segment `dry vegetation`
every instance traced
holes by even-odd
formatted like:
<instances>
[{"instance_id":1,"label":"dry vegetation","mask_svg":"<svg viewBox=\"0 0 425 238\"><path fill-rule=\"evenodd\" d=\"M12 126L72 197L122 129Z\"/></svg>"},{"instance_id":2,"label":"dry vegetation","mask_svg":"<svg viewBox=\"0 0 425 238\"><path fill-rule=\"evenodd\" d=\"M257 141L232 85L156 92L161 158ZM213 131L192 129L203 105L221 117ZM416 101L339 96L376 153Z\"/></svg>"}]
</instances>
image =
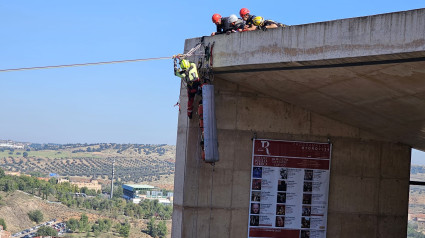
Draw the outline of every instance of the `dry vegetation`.
<instances>
[{"instance_id":1,"label":"dry vegetation","mask_svg":"<svg viewBox=\"0 0 425 238\"><path fill-rule=\"evenodd\" d=\"M93 177L99 179L110 179L112 167L112 162L115 158L116 177L124 182L143 183L154 183L168 187L173 184L175 155L175 146L165 145L148 145L126 144L96 144L90 145L84 144L66 145L50 146L46 148L37 148L14 150L13 151L5 149L0 150L0 166L6 170L27 173L36 171L44 174L55 173L61 176L78 176ZM27 153L26 157L23 153Z\"/></svg>"},{"instance_id":2,"label":"dry vegetation","mask_svg":"<svg viewBox=\"0 0 425 238\"><path fill-rule=\"evenodd\" d=\"M44 222L55 218L60 221L65 221L71 218L79 218L84 213L89 217L89 221L93 222L101 218L106 218L111 219L111 217L106 216L104 214L89 210L73 209L61 204L50 203L19 191L11 193L0 192L0 196L2 197L0 205L0 217L4 219L10 232L14 233L34 226L35 224L29 220L27 213L34 210L41 210L44 216ZM150 236L142 232L147 226L147 220L139 219L132 219L127 217L121 216L117 219L112 219L114 223L122 222L126 219L130 220L131 227L130 238L134 238L138 237L145 238L150 238ZM103 234L99 236L100 238L105 237L119 237L111 232L108 234ZM167 225L170 235L171 227L171 221L168 221ZM79 237L79 234L71 234L75 237ZM86 237L85 233L80 236L82 237ZM166 236L171 238L171 235Z\"/></svg>"},{"instance_id":3,"label":"dry vegetation","mask_svg":"<svg viewBox=\"0 0 425 238\"><path fill-rule=\"evenodd\" d=\"M411 185L410 187L409 200L409 213L416 214L421 214L425 213L425 187L423 186L419 186ZM410 177L411 182L412 181L425 181L425 167L423 166L412 166Z\"/></svg>"}]
</instances>

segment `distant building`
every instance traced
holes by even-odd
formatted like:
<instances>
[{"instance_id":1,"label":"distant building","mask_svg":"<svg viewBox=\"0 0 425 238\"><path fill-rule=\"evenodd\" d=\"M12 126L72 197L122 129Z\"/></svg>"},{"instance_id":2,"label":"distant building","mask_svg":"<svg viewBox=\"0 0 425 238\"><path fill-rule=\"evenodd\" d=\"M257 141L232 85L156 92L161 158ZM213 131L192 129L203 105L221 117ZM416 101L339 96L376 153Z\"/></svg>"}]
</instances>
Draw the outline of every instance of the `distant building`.
<instances>
[{"instance_id":1,"label":"distant building","mask_svg":"<svg viewBox=\"0 0 425 238\"><path fill-rule=\"evenodd\" d=\"M172 200L168 199L170 198L162 197L151 197L144 195L143 195L138 198L136 198L132 199L133 203L137 204L144 200L158 200L159 203L165 205L172 205Z\"/></svg>"},{"instance_id":2,"label":"distant building","mask_svg":"<svg viewBox=\"0 0 425 238\"><path fill-rule=\"evenodd\" d=\"M50 236L37 236L35 237L33 238L60 238L62 237Z\"/></svg>"},{"instance_id":3,"label":"distant building","mask_svg":"<svg viewBox=\"0 0 425 238\"><path fill-rule=\"evenodd\" d=\"M122 185L123 191L123 197L128 200L136 198L140 194L145 194L149 191L151 191L156 188L155 187L150 185L136 185L128 184L124 184Z\"/></svg>"},{"instance_id":4,"label":"distant building","mask_svg":"<svg viewBox=\"0 0 425 238\"><path fill-rule=\"evenodd\" d=\"M3 229L3 226L0 225L0 238L9 238L11 237L11 233Z\"/></svg>"},{"instance_id":5,"label":"distant building","mask_svg":"<svg viewBox=\"0 0 425 238\"><path fill-rule=\"evenodd\" d=\"M18 172L4 171L6 175L18 176L22 175L20 174L22 173Z\"/></svg>"},{"instance_id":6,"label":"distant building","mask_svg":"<svg viewBox=\"0 0 425 238\"><path fill-rule=\"evenodd\" d=\"M11 141L0 141L0 147L10 148L19 149L24 149L25 145L23 143L19 143Z\"/></svg>"},{"instance_id":7,"label":"distant building","mask_svg":"<svg viewBox=\"0 0 425 238\"><path fill-rule=\"evenodd\" d=\"M87 187L89 189L96 190L94 191L99 191L101 190L101 186L98 182L97 180L92 180L89 182L69 182L74 185L75 185L80 188Z\"/></svg>"},{"instance_id":8,"label":"distant building","mask_svg":"<svg viewBox=\"0 0 425 238\"><path fill-rule=\"evenodd\" d=\"M58 183L70 182L68 179L62 178L58 178Z\"/></svg>"},{"instance_id":9,"label":"distant building","mask_svg":"<svg viewBox=\"0 0 425 238\"><path fill-rule=\"evenodd\" d=\"M163 195L162 191L147 191L146 195L152 197L152 198L155 197L162 197Z\"/></svg>"},{"instance_id":10,"label":"distant building","mask_svg":"<svg viewBox=\"0 0 425 238\"><path fill-rule=\"evenodd\" d=\"M6 144L0 144L0 147L11 148L18 149L22 149L25 147L21 145Z\"/></svg>"},{"instance_id":11,"label":"distant building","mask_svg":"<svg viewBox=\"0 0 425 238\"><path fill-rule=\"evenodd\" d=\"M63 178L59 178L57 183L61 183L68 182L73 185L75 185L79 188L88 187L86 188L91 189L97 191L101 191L101 184L99 184L97 180L89 179L78 179L72 178L71 181L67 179Z\"/></svg>"},{"instance_id":12,"label":"distant building","mask_svg":"<svg viewBox=\"0 0 425 238\"><path fill-rule=\"evenodd\" d=\"M136 185L124 184L123 186L122 184L123 192L123 198L130 200L134 203L137 204L144 200L158 200L159 203L166 205L171 205L173 200L173 193L169 191L165 197L162 191L158 191L154 186L148 185Z\"/></svg>"},{"instance_id":13,"label":"distant building","mask_svg":"<svg viewBox=\"0 0 425 238\"><path fill-rule=\"evenodd\" d=\"M417 221L421 219L424 220L425 218L425 214L408 214L408 220Z\"/></svg>"}]
</instances>

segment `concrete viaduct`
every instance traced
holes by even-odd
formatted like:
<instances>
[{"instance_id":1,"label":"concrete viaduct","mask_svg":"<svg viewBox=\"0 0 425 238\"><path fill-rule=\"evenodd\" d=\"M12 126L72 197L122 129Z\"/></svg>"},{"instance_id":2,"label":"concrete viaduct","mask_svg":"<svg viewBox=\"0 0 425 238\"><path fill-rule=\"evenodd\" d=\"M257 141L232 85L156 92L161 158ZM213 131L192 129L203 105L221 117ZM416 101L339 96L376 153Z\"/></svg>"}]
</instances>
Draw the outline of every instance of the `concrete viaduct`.
<instances>
[{"instance_id":1,"label":"concrete viaduct","mask_svg":"<svg viewBox=\"0 0 425 238\"><path fill-rule=\"evenodd\" d=\"M200 160L198 119L188 120L185 113L187 100L185 89L181 89L182 112L179 117L178 129L172 237L214 237L225 238L248 237L247 233L250 198L250 186L253 137L284 140L328 142L333 143L330 176L327 227L326 238L344 237L367 238L377 237L394 238L406 237L408 205L411 147L425 151L425 8L408 11L292 26L264 31L245 32L204 38L206 43L215 42L213 61L216 115L220 160L214 167ZM185 46L186 52L200 42L200 38L186 39Z\"/></svg>"}]
</instances>

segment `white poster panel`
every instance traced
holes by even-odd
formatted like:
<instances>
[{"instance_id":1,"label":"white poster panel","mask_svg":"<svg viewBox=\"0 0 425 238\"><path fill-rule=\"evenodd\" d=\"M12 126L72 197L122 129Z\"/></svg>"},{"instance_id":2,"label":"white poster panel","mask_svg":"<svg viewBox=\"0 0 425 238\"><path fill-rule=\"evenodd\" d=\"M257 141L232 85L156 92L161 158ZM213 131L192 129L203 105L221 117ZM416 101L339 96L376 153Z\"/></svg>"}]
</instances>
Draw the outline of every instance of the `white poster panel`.
<instances>
[{"instance_id":1,"label":"white poster panel","mask_svg":"<svg viewBox=\"0 0 425 238\"><path fill-rule=\"evenodd\" d=\"M248 225L248 238L271 237L302 238L326 238L328 196L330 171L331 143L322 143L258 139L254 139L253 147L249 218Z\"/></svg>"}]
</instances>

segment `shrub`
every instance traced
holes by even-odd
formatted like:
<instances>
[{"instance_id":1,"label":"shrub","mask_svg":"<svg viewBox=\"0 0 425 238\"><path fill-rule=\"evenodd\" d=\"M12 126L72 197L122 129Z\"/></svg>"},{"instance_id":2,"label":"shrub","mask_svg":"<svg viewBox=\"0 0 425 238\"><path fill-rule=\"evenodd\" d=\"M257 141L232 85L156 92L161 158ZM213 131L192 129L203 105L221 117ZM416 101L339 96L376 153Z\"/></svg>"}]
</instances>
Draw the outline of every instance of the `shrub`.
<instances>
[{"instance_id":1,"label":"shrub","mask_svg":"<svg viewBox=\"0 0 425 238\"><path fill-rule=\"evenodd\" d=\"M37 223L38 223L42 222L44 218L43 217L43 213L39 210L36 210L29 212L28 215L31 221L33 221Z\"/></svg>"}]
</instances>

